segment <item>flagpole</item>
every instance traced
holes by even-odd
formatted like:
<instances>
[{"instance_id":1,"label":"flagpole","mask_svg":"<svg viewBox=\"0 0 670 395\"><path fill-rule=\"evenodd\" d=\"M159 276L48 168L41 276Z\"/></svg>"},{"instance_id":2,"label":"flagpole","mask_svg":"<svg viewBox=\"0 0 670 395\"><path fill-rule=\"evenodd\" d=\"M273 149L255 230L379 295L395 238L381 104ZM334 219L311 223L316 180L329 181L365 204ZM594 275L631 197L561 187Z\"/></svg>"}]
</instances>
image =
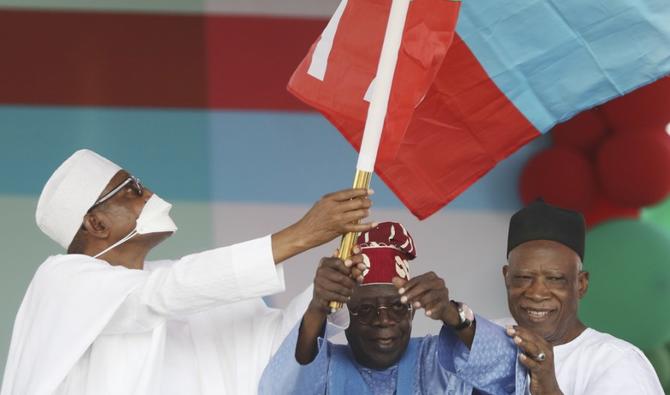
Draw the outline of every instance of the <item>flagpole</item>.
<instances>
[{"instance_id":1,"label":"flagpole","mask_svg":"<svg viewBox=\"0 0 670 395\"><path fill-rule=\"evenodd\" d=\"M367 116L353 184L353 188L369 188L384 123L387 111L389 98L406 19L410 0L393 0L392 3L382 48ZM349 258L357 237L357 233L347 233L342 237L338 257L343 260ZM332 300L329 305L333 312L343 307L341 303Z\"/></svg>"}]
</instances>

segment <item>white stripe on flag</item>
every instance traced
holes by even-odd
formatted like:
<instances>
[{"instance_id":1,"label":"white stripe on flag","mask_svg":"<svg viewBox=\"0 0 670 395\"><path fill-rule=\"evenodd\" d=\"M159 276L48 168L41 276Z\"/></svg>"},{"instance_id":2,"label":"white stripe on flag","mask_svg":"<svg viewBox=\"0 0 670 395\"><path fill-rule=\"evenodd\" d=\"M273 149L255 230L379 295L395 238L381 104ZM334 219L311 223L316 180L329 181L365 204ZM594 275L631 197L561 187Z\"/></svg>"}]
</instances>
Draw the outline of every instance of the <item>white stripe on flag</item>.
<instances>
[{"instance_id":1,"label":"white stripe on flag","mask_svg":"<svg viewBox=\"0 0 670 395\"><path fill-rule=\"evenodd\" d=\"M406 19L411 0L393 0L389 16L376 75L375 87L370 102L356 168L361 171L374 172L374 167L381 138L383 126L387 111L389 98L393 80Z\"/></svg>"},{"instance_id":2,"label":"white stripe on flag","mask_svg":"<svg viewBox=\"0 0 670 395\"><path fill-rule=\"evenodd\" d=\"M324 30L314 50L308 72L308 74L322 81L324 80L328 64L328 60L332 47L335 35L342 15L347 5L348 0L342 0L331 19Z\"/></svg>"},{"instance_id":3,"label":"white stripe on flag","mask_svg":"<svg viewBox=\"0 0 670 395\"><path fill-rule=\"evenodd\" d=\"M374 87L376 79L377 78L373 78L368 87L364 96L364 100L368 102L370 102L372 97L374 93Z\"/></svg>"}]
</instances>

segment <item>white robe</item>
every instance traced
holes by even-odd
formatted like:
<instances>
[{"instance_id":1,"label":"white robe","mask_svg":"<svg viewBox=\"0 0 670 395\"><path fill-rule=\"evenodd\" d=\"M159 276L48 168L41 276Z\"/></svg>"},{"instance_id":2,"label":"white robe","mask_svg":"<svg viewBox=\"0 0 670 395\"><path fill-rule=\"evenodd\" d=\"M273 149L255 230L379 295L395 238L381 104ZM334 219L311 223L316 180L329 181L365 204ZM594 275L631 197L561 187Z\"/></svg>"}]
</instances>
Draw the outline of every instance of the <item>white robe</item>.
<instances>
[{"instance_id":1,"label":"white robe","mask_svg":"<svg viewBox=\"0 0 670 395\"><path fill-rule=\"evenodd\" d=\"M599 332L591 328L587 328L577 337L570 342L553 347L555 372L557 381L562 392L567 395L602 395L625 394L648 395L663 395L664 393L654 369L642 351L630 343L605 333ZM494 321L502 326L515 325L515 321L511 317Z\"/></svg>"},{"instance_id":2,"label":"white robe","mask_svg":"<svg viewBox=\"0 0 670 395\"><path fill-rule=\"evenodd\" d=\"M145 270L132 270L83 255L59 255L48 258L36 272L17 315L0 395L42 395L190 394L240 395L256 393L259 380L265 366L284 338L301 317L311 298L311 287L294 299L285 311L268 308L260 297L282 291L284 287L282 265L275 266L272 255L271 238L267 237L187 256L177 261L146 262Z\"/></svg>"},{"instance_id":3,"label":"white robe","mask_svg":"<svg viewBox=\"0 0 670 395\"><path fill-rule=\"evenodd\" d=\"M640 349L625 341L614 337L608 334L599 332L588 327L576 338L568 343L554 347L554 355L556 375L560 387L564 394L585 395L601 395L624 394L649 395L663 395L664 393L654 369Z\"/></svg>"}]
</instances>

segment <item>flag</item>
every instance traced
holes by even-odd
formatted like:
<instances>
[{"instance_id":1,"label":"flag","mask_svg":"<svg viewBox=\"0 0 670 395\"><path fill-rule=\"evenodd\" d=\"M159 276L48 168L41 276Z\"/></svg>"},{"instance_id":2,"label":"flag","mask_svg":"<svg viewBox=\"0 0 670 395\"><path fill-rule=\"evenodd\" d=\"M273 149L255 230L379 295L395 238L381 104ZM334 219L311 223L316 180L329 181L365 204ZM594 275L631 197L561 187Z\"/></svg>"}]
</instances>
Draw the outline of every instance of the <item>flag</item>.
<instances>
[{"instance_id":1,"label":"flag","mask_svg":"<svg viewBox=\"0 0 670 395\"><path fill-rule=\"evenodd\" d=\"M528 142L579 112L624 94L670 73L670 3L665 0L610 0L606 2L591 0L479 0L460 3L441 0L414 0L411 5L400 51L375 171L417 217L426 218L452 200L499 162ZM355 148L359 149L368 104L366 100L374 86L374 76L390 5L388 0L344 0L289 81L289 91L321 112ZM455 36L449 30L459 17Z\"/></svg>"}]
</instances>

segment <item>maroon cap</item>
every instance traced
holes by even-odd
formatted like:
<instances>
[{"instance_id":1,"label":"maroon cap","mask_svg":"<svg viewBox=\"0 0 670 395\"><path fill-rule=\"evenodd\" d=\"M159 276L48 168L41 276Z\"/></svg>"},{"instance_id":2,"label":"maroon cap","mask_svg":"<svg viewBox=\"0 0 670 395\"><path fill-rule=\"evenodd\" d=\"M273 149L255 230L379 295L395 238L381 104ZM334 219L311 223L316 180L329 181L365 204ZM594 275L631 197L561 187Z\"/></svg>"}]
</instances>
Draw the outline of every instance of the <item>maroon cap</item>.
<instances>
[{"instance_id":1,"label":"maroon cap","mask_svg":"<svg viewBox=\"0 0 670 395\"><path fill-rule=\"evenodd\" d=\"M392 282L393 277L398 277L410 280L408 260L412 260L417 256L413 239L402 224L394 222L384 222L367 232L361 233L357 240L357 244L360 248L367 268L363 274L363 284L384 284Z\"/></svg>"}]
</instances>

